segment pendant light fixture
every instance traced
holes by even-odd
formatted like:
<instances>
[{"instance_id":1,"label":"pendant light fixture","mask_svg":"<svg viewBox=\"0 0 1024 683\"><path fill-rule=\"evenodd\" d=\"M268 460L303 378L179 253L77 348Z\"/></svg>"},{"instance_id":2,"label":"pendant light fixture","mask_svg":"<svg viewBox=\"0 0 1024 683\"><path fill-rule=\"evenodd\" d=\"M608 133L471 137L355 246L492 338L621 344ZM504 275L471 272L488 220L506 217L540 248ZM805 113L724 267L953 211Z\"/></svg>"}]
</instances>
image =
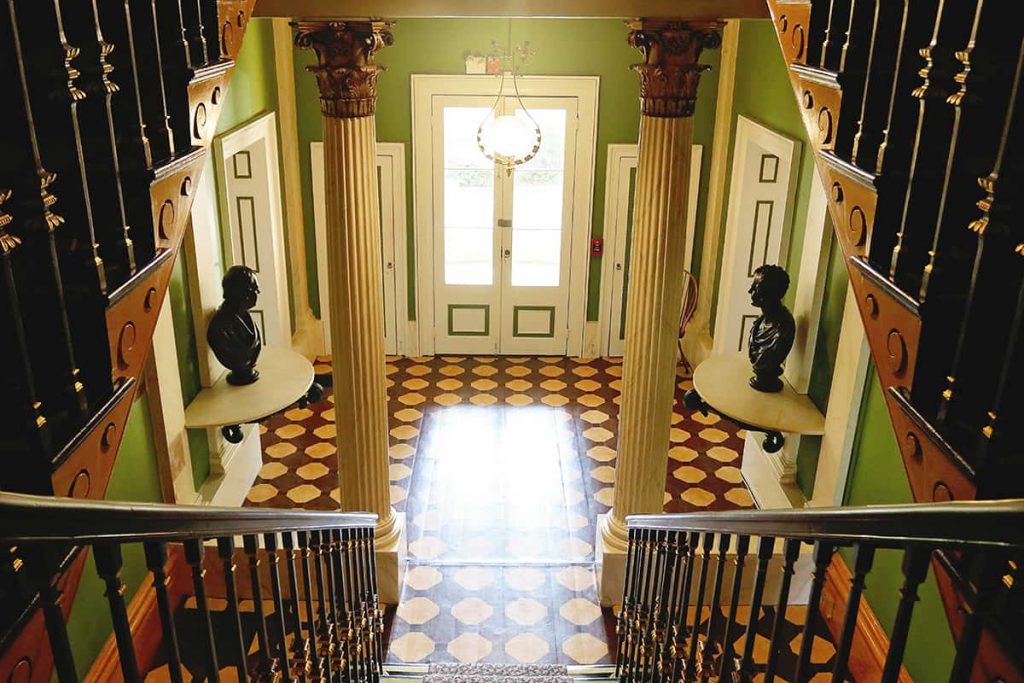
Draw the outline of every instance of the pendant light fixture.
<instances>
[{"instance_id":1,"label":"pendant light fixture","mask_svg":"<svg viewBox=\"0 0 1024 683\"><path fill-rule=\"evenodd\" d=\"M509 20L508 31L508 40L502 60L502 74L498 93L493 106L487 116L478 128L477 137L478 146L485 157L501 166L510 174L515 166L525 163L531 159L538 153L541 143L541 134L540 127L529 113L519 93L516 77L516 51L524 61L529 54L528 43L513 48L511 40L511 20ZM505 86L506 74L511 77L514 96L519 108L515 113L504 113L500 112Z\"/></svg>"}]
</instances>

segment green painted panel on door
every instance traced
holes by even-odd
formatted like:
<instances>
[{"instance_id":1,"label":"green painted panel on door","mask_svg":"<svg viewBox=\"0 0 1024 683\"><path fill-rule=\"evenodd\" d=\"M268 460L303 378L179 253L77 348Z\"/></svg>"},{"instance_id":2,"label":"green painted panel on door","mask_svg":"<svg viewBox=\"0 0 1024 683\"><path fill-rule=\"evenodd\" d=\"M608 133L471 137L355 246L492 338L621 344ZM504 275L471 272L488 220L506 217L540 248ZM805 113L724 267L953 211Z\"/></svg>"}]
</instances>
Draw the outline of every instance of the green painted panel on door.
<instances>
[{"instance_id":1,"label":"green painted panel on door","mask_svg":"<svg viewBox=\"0 0 1024 683\"><path fill-rule=\"evenodd\" d=\"M512 336L516 338L553 338L555 335L555 319L556 315L554 306L521 306L517 305L513 307L513 327ZM520 332L520 325L519 314L524 311L545 312L549 314L548 331L544 332Z\"/></svg>"},{"instance_id":2,"label":"green painted panel on door","mask_svg":"<svg viewBox=\"0 0 1024 683\"><path fill-rule=\"evenodd\" d=\"M447 334L451 336L474 337L486 337L490 335L489 323L490 313L490 306L485 304L448 304L447 327ZM456 310L482 310L484 315L482 331L470 330L464 330L456 331L454 328L454 316Z\"/></svg>"}]
</instances>

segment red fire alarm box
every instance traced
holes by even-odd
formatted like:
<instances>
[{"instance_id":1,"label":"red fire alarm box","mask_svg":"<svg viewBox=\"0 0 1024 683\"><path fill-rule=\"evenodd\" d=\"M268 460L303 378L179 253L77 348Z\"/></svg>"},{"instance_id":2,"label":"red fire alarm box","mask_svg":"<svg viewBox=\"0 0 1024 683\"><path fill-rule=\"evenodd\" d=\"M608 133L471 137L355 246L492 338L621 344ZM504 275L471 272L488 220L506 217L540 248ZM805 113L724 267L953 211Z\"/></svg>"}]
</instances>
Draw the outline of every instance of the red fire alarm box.
<instances>
[{"instance_id":1,"label":"red fire alarm box","mask_svg":"<svg viewBox=\"0 0 1024 683\"><path fill-rule=\"evenodd\" d=\"M601 256L603 252L603 239L599 237L595 237L591 239L590 250L590 254L593 256Z\"/></svg>"}]
</instances>

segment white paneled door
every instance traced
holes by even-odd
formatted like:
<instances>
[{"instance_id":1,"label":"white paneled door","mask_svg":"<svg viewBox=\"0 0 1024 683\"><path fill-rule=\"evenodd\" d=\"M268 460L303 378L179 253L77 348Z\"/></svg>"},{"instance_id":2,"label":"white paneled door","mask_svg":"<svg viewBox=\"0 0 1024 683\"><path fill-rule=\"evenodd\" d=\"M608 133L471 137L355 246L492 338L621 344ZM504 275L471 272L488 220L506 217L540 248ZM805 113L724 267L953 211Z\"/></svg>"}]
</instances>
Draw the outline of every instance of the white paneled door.
<instances>
[{"instance_id":1,"label":"white paneled door","mask_svg":"<svg viewBox=\"0 0 1024 683\"><path fill-rule=\"evenodd\" d=\"M535 158L510 170L498 167L480 152L476 131L493 106L493 98L466 96L435 96L432 102L434 200L433 207L435 350L440 353L565 354L567 342L570 268L576 155L577 99L570 97L529 97L522 100L541 130L542 144ZM521 113L518 101L506 97L499 105L505 113Z\"/></svg>"}]
</instances>

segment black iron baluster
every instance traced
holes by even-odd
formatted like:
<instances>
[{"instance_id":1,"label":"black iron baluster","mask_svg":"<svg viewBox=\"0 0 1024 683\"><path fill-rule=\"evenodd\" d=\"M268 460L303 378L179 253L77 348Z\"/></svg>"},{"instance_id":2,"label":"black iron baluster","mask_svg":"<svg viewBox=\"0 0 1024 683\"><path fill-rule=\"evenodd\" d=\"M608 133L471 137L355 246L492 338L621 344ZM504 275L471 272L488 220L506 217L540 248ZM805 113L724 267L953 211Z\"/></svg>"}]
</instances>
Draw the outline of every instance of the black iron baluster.
<instances>
[{"instance_id":1,"label":"black iron baluster","mask_svg":"<svg viewBox=\"0 0 1024 683\"><path fill-rule=\"evenodd\" d=\"M647 619L649 612L647 602L654 558L652 544L652 530L642 530L640 542L642 549L639 591L637 595L637 603L630 640L629 671L630 680L636 680L639 675L639 667L642 661L643 643L648 628Z\"/></svg>"},{"instance_id":2,"label":"black iron baluster","mask_svg":"<svg viewBox=\"0 0 1024 683\"><path fill-rule=\"evenodd\" d=\"M918 599L918 586L926 579L931 552L928 548L915 546L904 551L902 570L905 578L895 619L890 634L890 643L882 673L882 683L894 683L898 678L907 641L914 605Z\"/></svg>"},{"instance_id":3,"label":"black iron baluster","mask_svg":"<svg viewBox=\"0 0 1024 683\"><path fill-rule=\"evenodd\" d=\"M289 683L291 679L290 660L287 644L286 609L282 594L281 580L279 570L280 561L277 533L265 533L264 538L264 546L267 556L272 596L275 608L273 623L277 642L276 646L278 663L277 669L280 673L283 681ZM295 639L299 638L297 629Z\"/></svg>"},{"instance_id":4,"label":"black iron baluster","mask_svg":"<svg viewBox=\"0 0 1024 683\"><path fill-rule=\"evenodd\" d=\"M657 647L658 617L663 599L662 591L666 566L667 556L664 545L665 531L655 531L652 541L653 569L650 596L647 602L649 606L649 614L646 628L643 633L643 649L641 657L641 680L651 681L655 675L655 667L654 654Z\"/></svg>"},{"instance_id":5,"label":"black iron baluster","mask_svg":"<svg viewBox=\"0 0 1024 683\"><path fill-rule=\"evenodd\" d=\"M359 589L360 581L357 570L358 539L356 530L345 530L346 536L345 570L349 581L352 599L348 621L349 631L349 647L348 651L349 663L353 678L358 681L364 680L366 672L361 657L361 651L362 631L360 619L360 604Z\"/></svg>"},{"instance_id":6,"label":"black iron baluster","mask_svg":"<svg viewBox=\"0 0 1024 683\"><path fill-rule=\"evenodd\" d=\"M310 655L313 648L310 630L307 628L305 637L303 634L302 619L296 563L301 550L295 548L293 532L282 532L282 538L287 564L291 609L294 616L294 639L292 648L294 657L298 665L297 674L304 678L311 674L314 663L315 654ZM308 620L306 625L312 625Z\"/></svg>"},{"instance_id":7,"label":"black iron baluster","mask_svg":"<svg viewBox=\"0 0 1024 683\"><path fill-rule=\"evenodd\" d=\"M210 683L219 683L219 669L211 617L204 580L206 571L203 565L204 552L201 540L192 539L184 541L184 546L186 561L190 566L197 607L202 616L206 632L203 646Z\"/></svg>"},{"instance_id":8,"label":"black iron baluster","mask_svg":"<svg viewBox=\"0 0 1024 683\"><path fill-rule=\"evenodd\" d=\"M700 640L700 627L703 609L709 565L713 548L714 534L705 532L701 537L701 564L697 586L697 590L694 603L694 614L693 625L690 631L690 644L685 672L686 677L691 680L697 680L697 663L698 651L702 650L703 646Z\"/></svg>"},{"instance_id":9,"label":"black iron baluster","mask_svg":"<svg viewBox=\"0 0 1024 683\"><path fill-rule=\"evenodd\" d=\"M671 680L677 681L686 674L685 669L685 659L689 651L687 647L692 647L692 641L687 642L691 635L688 631L688 615L693 573L695 563L696 549L699 542L699 534L695 532L686 533L685 564L680 604L676 624L675 639L673 645L673 668Z\"/></svg>"},{"instance_id":10,"label":"black iron baluster","mask_svg":"<svg viewBox=\"0 0 1024 683\"><path fill-rule=\"evenodd\" d=\"M333 678L333 654L335 646L333 636L334 626L330 618L330 614L323 565L324 553L319 529L308 532L310 553L314 567L315 586L317 595L317 606L319 621L319 627L317 631L321 645L321 657L324 661L325 667L329 677Z\"/></svg>"},{"instance_id":11,"label":"black iron baluster","mask_svg":"<svg viewBox=\"0 0 1024 683\"><path fill-rule=\"evenodd\" d=\"M814 638L814 628L821 612L820 607L820 601L823 587L826 577L826 572L834 551L834 546L830 543L818 541L815 545L813 559L814 565L812 582L808 600L806 618L799 653L794 683L801 683L810 679L811 675L807 669L810 662L811 649Z\"/></svg>"},{"instance_id":12,"label":"black iron baluster","mask_svg":"<svg viewBox=\"0 0 1024 683\"><path fill-rule=\"evenodd\" d=\"M125 587L120 578L120 572L123 564L120 545L113 543L100 543L93 547L94 558L98 574L105 586L105 595L109 605L122 675L127 683L137 683L141 681L124 596Z\"/></svg>"},{"instance_id":13,"label":"black iron baluster","mask_svg":"<svg viewBox=\"0 0 1024 683\"><path fill-rule=\"evenodd\" d=\"M739 602L743 573L746 557L749 548L750 536L740 535L737 538L735 566L731 591L729 609L723 633L722 648L723 648L718 667L718 678L722 679L725 675L727 663L731 665L735 658L735 650L732 637L733 626Z\"/></svg>"},{"instance_id":14,"label":"black iron baluster","mask_svg":"<svg viewBox=\"0 0 1024 683\"><path fill-rule=\"evenodd\" d=\"M373 589L375 582L371 568L373 549L373 528L364 528L357 531L360 541L359 563L361 588L361 625L364 631L361 641L365 668L368 680L374 680L376 676L377 663L376 658L376 644L375 604L376 596Z\"/></svg>"},{"instance_id":15,"label":"black iron baluster","mask_svg":"<svg viewBox=\"0 0 1024 683\"><path fill-rule=\"evenodd\" d=\"M243 683L248 680L247 663L247 645L245 641L241 625L241 612L237 592L235 577L237 566L234 561L234 546L233 537L217 537L217 544L218 554L221 561L228 605L228 610L231 615L231 627L233 631L233 645L238 647L236 654L239 659L236 668L239 681Z\"/></svg>"},{"instance_id":16,"label":"black iron baluster","mask_svg":"<svg viewBox=\"0 0 1024 683\"><path fill-rule=\"evenodd\" d=\"M371 625L372 631L373 648L375 660L371 677L373 683L378 681L383 672L383 663L384 613L381 606L377 581L377 567L376 560L374 528L370 527L366 532L366 538L369 566L368 588L371 598L373 621Z\"/></svg>"},{"instance_id":17,"label":"black iron baluster","mask_svg":"<svg viewBox=\"0 0 1024 683\"><path fill-rule=\"evenodd\" d=\"M338 598L340 602L341 615L339 619L341 654L341 669L345 683L353 681L353 663L351 657L351 646L354 636L352 617L351 577L347 573L348 534L346 530L339 529L332 532L336 548L336 552L333 558L336 574L338 578Z\"/></svg>"},{"instance_id":18,"label":"black iron baluster","mask_svg":"<svg viewBox=\"0 0 1024 683\"><path fill-rule=\"evenodd\" d=\"M161 49L161 42L162 34L158 15L157 0L152 0L150 10L154 38L153 45L157 76L157 82L159 87L160 114L163 119L164 132L166 136L170 156L174 156L177 151L171 124L170 109L168 105L167 89L164 75L166 70Z\"/></svg>"},{"instance_id":19,"label":"black iron baluster","mask_svg":"<svg viewBox=\"0 0 1024 683\"><path fill-rule=\"evenodd\" d=\"M1001 592L1003 575L1008 566L1006 558L983 552L977 559L977 566L972 579L975 589L973 598L963 606L966 612L960 634L956 644L956 653L950 677L951 683L966 683L970 680L979 646L984 623L992 617L996 602Z\"/></svg>"},{"instance_id":20,"label":"black iron baluster","mask_svg":"<svg viewBox=\"0 0 1024 683\"><path fill-rule=\"evenodd\" d=\"M628 533L628 539L625 574L623 603L620 608L616 621L617 649L616 664L616 678L622 678L626 661L627 643L631 630L631 622L633 615L634 594L636 590L637 576L636 568L638 564L637 558L641 550L639 539L641 532L632 528Z\"/></svg>"},{"instance_id":21,"label":"black iron baluster","mask_svg":"<svg viewBox=\"0 0 1024 683\"><path fill-rule=\"evenodd\" d=\"M142 82L140 78L139 61L132 19L130 0L123 0L123 15L125 28L124 37L127 43L128 53L128 65L130 69L130 77L133 94L134 112L132 126L136 128L141 156L144 166L148 168L153 166L153 158L149 140L146 131L146 126L143 108Z\"/></svg>"},{"instance_id":22,"label":"black iron baluster","mask_svg":"<svg viewBox=\"0 0 1024 683\"><path fill-rule=\"evenodd\" d=\"M333 531L328 529L322 529L320 533L320 541L323 554L323 559L328 598L328 618L331 625L330 635L332 644L332 663L340 674L344 674L343 666L341 662L344 658L342 652L341 626L342 622L338 607L338 592L339 588L334 559L336 548Z\"/></svg>"},{"instance_id":23,"label":"black iron baluster","mask_svg":"<svg viewBox=\"0 0 1024 683\"><path fill-rule=\"evenodd\" d=\"M716 646L715 636L717 623L721 614L721 595L728 550L732 537L728 534L719 534L718 539L718 553L711 598L709 605L710 611L704 642L704 655L702 659L701 678L708 678L712 675L714 659L725 652L724 640L720 646Z\"/></svg>"},{"instance_id":24,"label":"black iron baluster","mask_svg":"<svg viewBox=\"0 0 1024 683\"><path fill-rule=\"evenodd\" d=\"M759 540L757 557L758 561L753 588L752 587L749 621L746 628L743 652L737 668L737 675L741 678L749 677L753 660L753 648L757 631L757 624L759 620L769 563L773 555L775 538L764 537Z\"/></svg>"},{"instance_id":25,"label":"black iron baluster","mask_svg":"<svg viewBox=\"0 0 1024 683\"><path fill-rule=\"evenodd\" d=\"M769 656L764 678L764 683L773 683L779 656L784 645L782 633L786 618L790 588L796 560L798 559L801 543L799 539L786 539L784 546L784 559L772 633Z\"/></svg>"},{"instance_id":26,"label":"black iron baluster","mask_svg":"<svg viewBox=\"0 0 1024 683\"><path fill-rule=\"evenodd\" d=\"M197 24L195 37L198 41L200 47L201 61L202 66L210 63L209 53L206 36L206 30L204 24L203 15L202 0L195 0L195 7Z\"/></svg>"},{"instance_id":27,"label":"black iron baluster","mask_svg":"<svg viewBox=\"0 0 1024 683\"><path fill-rule=\"evenodd\" d=\"M22 96L24 103L28 137L30 142L39 187L40 209L46 227L48 252L56 302L56 308L66 365L68 394L73 400L79 415L87 415L89 408L86 387L83 383L72 340L61 264L57 253L56 229L65 223L65 218L52 210L58 199L49 190L56 179L56 174L45 169L43 165L25 67L25 61L14 0L7 0Z\"/></svg>"},{"instance_id":28,"label":"black iron baluster","mask_svg":"<svg viewBox=\"0 0 1024 683\"><path fill-rule=\"evenodd\" d=\"M671 531L665 531L663 541L663 550L667 567L661 591L662 599L656 622L655 652L653 656L654 680L659 681L667 678L667 673L671 671L671 654L672 628L675 622L675 607L678 601L678 588L680 581L681 560L677 534Z\"/></svg>"},{"instance_id":29,"label":"black iron baluster","mask_svg":"<svg viewBox=\"0 0 1024 683\"><path fill-rule=\"evenodd\" d=\"M172 683L182 683L181 661L177 634L174 619L175 606L171 604L168 588L169 578L165 570L168 559L167 546L161 542L146 542L144 545L147 567L153 575L153 585L157 599L158 611L161 623L163 635L163 647L164 655L167 659L168 672Z\"/></svg>"},{"instance_id":30,"label":"black iron baluster","mask_svg":"<svg viewBox=\"0 0 1024 683\"><path fill-rule=\"evenodd\" d=\"M298 549L302 578L302 587L305 597L304 602L307 619L308 649L308 655L311 663L313 675L324 678L324 666L321 660L317 625L313 599L313 589L310 562L310 553L308 533L304 531L297 531Z\"/></svg>"},{"instance_id":31,"label":"black iron baluster","mask_svg":"<svg viewBox=\"0 0 1024 683\"><path fill-rule=\"evenodd\" d=\"M53 655L57 677L60 683L78 683L79 679L77 673L61 605L66 598L54 579L60 570L64 553L52 547L29 546L23 549L19 547L18 552L22 557L30 584L39 595L39 602L43 612L50 649ZM76 552L88 552L80 548Z\"/></svg>"},{"instance_id":32,"label":"black iron baluster","mask_svg":"<svg viewBox=\"0 0 1024 683\"><path fill-rule=\"evenodd\" d=\"M854 569L847 597L847 602L840 636L836 645L836 652L833 669L832 680L837 681L846 681L848 677L848 661L856 628L861 596L865 587L865 580L872 567L875 549L872 545L859 544L854 547Z\"/></svg>"},{"instance_id":33,"label":"black iron baluster","mask_svg":"<svg viewBox=\"0 0 1024 683\"><path fill-rule=\"evenodd\" d=\"M255 616L257 620L256 629L259 652L259 661L256 678L272 680L276 676L275 664L270 652L270 641L266 623L259 569L260 561L258 554L259 546L258 537L254 535L245 535L243 539L243 548L248 560Z\"/></svg>"},{"instance_id":34,"label":"black iron baluster","mask_svg":"<svg viewBox=\"0 0 1024 683\"><path fill-rule=\"evenodd\" d=\"M879 28L882 15L883 6L889 7L889 12L896 6L896 2L886 3L881 0L875 0L875 6L869 43L865 73L864 87L862 92L856 132L853 139L851 161L856 165L860 165L861 144L865 130L865 124L868 114L868 105L871 93L874 91L873 84L877 83L881 74L875 72L876 60L876 47L880 61L890 59L889 52L879 45L881 41ZM882 31L886 31L888 26L883 24ZM872 106L872 113L878 108ZM906 5L904 0L904 11L906 11ZM878 104L876 97L873 101ZM879 73L884 70L878 69Z\"/></svg>"}]
</instances>

